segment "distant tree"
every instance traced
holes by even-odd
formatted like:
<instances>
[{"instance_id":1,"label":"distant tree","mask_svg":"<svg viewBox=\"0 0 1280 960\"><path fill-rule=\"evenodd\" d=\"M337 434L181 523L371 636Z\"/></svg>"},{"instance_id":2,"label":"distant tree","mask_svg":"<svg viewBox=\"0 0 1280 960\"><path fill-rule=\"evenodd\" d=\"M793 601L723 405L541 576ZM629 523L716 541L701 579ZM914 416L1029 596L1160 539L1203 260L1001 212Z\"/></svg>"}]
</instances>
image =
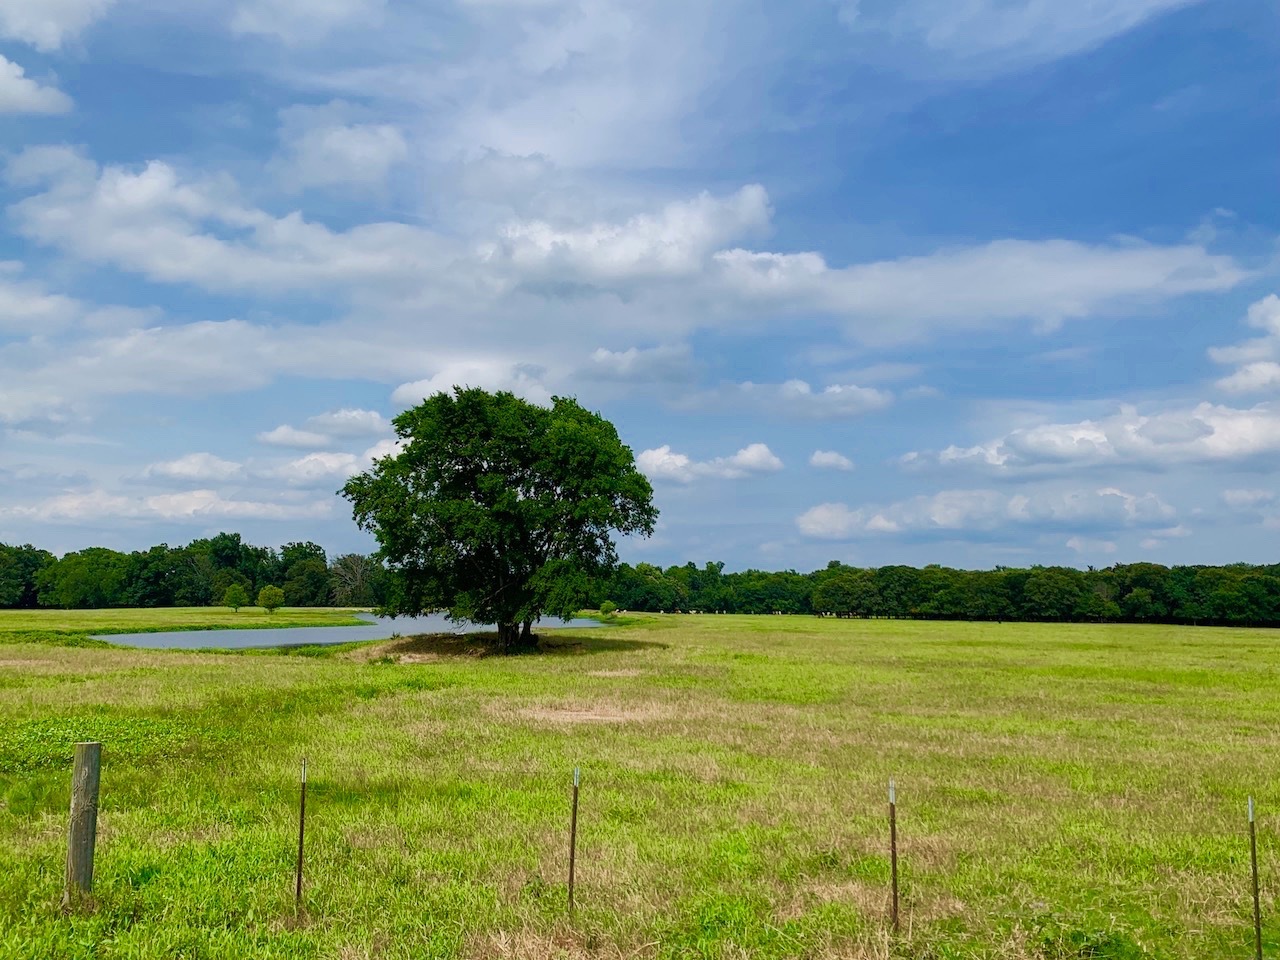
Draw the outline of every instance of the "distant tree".
<instances>
[{"instance_id":1,"label":"distant tree","mask_svg":"<svg viewBox=\"0 0 1280 960\"><path fill-rule=\"evenodd\" d=\"M242 606L246 606L249 602L249 597L244 587L238 583L234 583L226 589L223 598L223 605L231 608L237 612Z\"/></svg>"},{"instance_id":2,"label":"distant tree","mask_svg":"<svg viewBox=\"0 0 1280 960\"><path fill-rule=\"evenodd\" d=\"M632 451L621 442L613 425L571 399L554 398L550 408L532 404L509 393L459 388L450 393L438 393L395 419L396 430L404 445L400 454L379 459L369 471L353 477L343 489L358 524L376 535L382 557L395 575L385 609L394 614L418 614L444 608L453 620L497 624L500 648L509 651L533 645L532 624L543 615L570 615L589 598L593 579L607 575L617 560L612 533L652 535L657 515L649 482L636 468Z\"/></svg>"},{"instance_id":3,"label":"distant tree","mask_svg":"<svg viewBox=\"0 0 1280 960\"><path fill-rule=\"evenodd\" d=\"M607 617L612 616L618 608L614 602L610 600L607 600L600 604L599 610L601 614Z\"/></svg>"},{"instance_id":4,"label":"distant tree","mask_svg":"<svg viewBox=\"0 0 1280 960\"><path fill-rule=\"evenodd\" d=\"M217 572L209 551L201 548L198 544L192 544L178 553L176 568L174 596L174 603L179 606L207 606L212 604L217 596L214 581Z\"/></svg>"},{"instance_id":5,"label":"distant tree","mask_svg":"<svg viewBox=\"0 0 1280 960\"><path fill-rule=\"evenodd\" d=\"M268 585L261 588L258 595L257 604L269 613L273 613L285 604L285 594L281 588L272 585Z\"/></svg>"},{"instance_id":6,"label":"distant tree","mask_svg":"<svg viewBox=\"0 0 1280 960\"><path fill-rule=\"evenodd\" d=\"M289 567L283 589L287 605L298 607L312 607L328 605L331 601L332 593L329 569L325 561L315 556L309 556L298 560Z\"/></svg>"},{"instance_id":7,"label":"distant tree","mask_svg":"<svg viewBox=\"0 0 1280 960\"><path fill-rule=\"evenodd\" d=\"M8 546L0 543L0 607L15 608L35 608L38 604L38 579L41 572L56 561L49 551L40 550L29 544L21 546Z\"/></svg>"},{"instance_id":8,"label":"distant tree","mask_svg":"<svg viewBox=\"0 0 1280 960\"><path fill-rule=\"evenodd\" d=\"M285 544L280 550L280 561L286 575L297 563L309 560L318 560L327 566L327 553L321 545L309 542L293 542Z\"/></svg>"},{"instance_id":9,"label":"distant tree","mask_svg":"<svg viewBox=\"0 0 1280 960\"><path fill-rule=\"evenodd\" d=\"M1163 616L1165 611L1153 591L1145 587L1134 587L1124 599L1122 607L1124 615L1130 619L1142 621L1158 619Z\"/></svg>"},{"instance_id":10,"label":"distant tree","mask_svg":"<svg viewBox=\"0 0 1280 960\"><path fill-rule=\"evenodd\" d=\"M39 602L41 606L67 608L101 608L127 605L128 600L125 589L129 560L127 555L106 548L92 547L65 556L42 569L38 578Z\"/></svg>"},{"instance_id":11,"label":"distant tree","mask_svg":"<svg viewBox=\"0 0 1280 960\"><path fill-rule=\"evenodd\" d=\"M183 552L170 549L167 544L160 544L143 551L137 551L129 555L125 588L126 602L129 606L142 607L165 607L174 605L179 579L179 562Z\"/></svg>"},{"instance_id":12,"label":"distant tree","mask_svg":"<svg viewBox=\"0 0 1280 960\"><path fill-rule=\"evenodd\" d=\"M386 571L379 560L375 557L353 553L336 557L329 569L329 577L334 602L341 606L375 606L381 603L385 594Z\"/></svg>"}]
</instances>

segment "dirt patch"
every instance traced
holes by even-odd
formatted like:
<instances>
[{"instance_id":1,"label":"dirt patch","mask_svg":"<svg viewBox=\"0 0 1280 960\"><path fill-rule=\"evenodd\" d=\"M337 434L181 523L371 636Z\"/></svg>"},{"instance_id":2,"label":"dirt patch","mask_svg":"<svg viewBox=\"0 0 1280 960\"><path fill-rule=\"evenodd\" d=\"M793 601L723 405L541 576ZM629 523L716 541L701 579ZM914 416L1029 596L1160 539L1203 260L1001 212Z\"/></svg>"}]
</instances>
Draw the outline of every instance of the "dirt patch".
<instances>
[{"instance_id":1,"label":"dirt patch","mask_svg":"<svg viewBox=\"0 0 1280 960\"><path fill-rule=\"evenodd\" d=\"M607 670L589 671L587 675L592 677L603 678L630 678L642 676L643 671L636 669L615 669L613 670Z\"/></svg>"}]
</instances>

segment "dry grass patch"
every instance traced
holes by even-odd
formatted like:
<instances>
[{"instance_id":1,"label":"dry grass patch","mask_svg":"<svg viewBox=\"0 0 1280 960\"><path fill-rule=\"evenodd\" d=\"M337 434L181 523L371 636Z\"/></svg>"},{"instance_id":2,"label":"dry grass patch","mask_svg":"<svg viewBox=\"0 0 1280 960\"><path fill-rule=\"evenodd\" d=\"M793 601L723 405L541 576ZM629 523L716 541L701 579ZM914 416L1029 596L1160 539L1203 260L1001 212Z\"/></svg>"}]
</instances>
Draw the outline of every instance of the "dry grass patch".
<instances>
[{"instance_id":1,"label":"dry grass patch","mask_svg":"<svg viewBox=\"0 0 1280 960\"><path fill-rule=\"evenodd\" d=\"M656 955L659 942L641 943L633 946L603 941L596 943L592 935L564 924L551 931L541 931L527 928L514 931L499 931L474 939L467 949L466 956L475 960L580 960L587 957L596 960L642 960Z\"/></svg>"},{"instance_id":2,"label":"dry grass patch","mask_svg":"<svg viewBox=\"0 0 1280 960\"><path fill-rule=\"evenodd\" d=\"M654 702L630 706L602 704L591 707L558 706L554 707L529 707L518 710L518 715L526 719L555 724L612 724L656 722L667 718L671 712L664 706Z\"/></svg>"}]
</instances>

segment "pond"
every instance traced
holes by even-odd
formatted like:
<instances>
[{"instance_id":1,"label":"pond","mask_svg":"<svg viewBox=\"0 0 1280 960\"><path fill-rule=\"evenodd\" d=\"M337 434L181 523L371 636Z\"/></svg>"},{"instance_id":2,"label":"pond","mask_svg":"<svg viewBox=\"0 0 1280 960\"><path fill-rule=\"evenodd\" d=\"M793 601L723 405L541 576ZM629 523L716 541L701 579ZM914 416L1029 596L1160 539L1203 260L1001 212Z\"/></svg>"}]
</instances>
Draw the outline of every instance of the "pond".
<instances>
[{"instance_id":1,"label":"pond","mask_svg":"<svg viewBox=\"0 0 1280 960\"><path fill-rule=\"evenodd\" d=\"M320 644L332 644L389 639L394 633L406 636L429 633L465 633L488 629L482 626L453 624L442 613L419 617L381 618L368 614L357 614L357 618L368 621L368 626L324 626L287 628L202 630L100 635L94 637L114 644L140 648L161 649L238 649ZM552 619L539 622L537 630L601 627L598 621L586 619L562 620Z\"/></svg>"}]
</instances>

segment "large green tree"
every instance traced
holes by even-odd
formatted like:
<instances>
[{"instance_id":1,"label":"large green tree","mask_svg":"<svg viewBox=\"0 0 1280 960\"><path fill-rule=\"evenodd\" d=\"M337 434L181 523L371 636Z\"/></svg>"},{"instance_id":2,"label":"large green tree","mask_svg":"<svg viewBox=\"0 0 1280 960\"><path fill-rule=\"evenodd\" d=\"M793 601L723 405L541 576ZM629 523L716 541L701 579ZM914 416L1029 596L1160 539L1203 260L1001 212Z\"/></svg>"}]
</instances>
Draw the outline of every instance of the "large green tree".
<instances>
[{"instance_id":1,"label":"large green tree","mask_svg":"<svg viewBox=\"0 0 1280 960\"><path fill-rule=\"evenodd\" d=\"M403 450L378 460L369 471L353 477L342 489L360 526L376 535L382 558L394 574L384 610L393 615L415 615L443 609L456 622L497 624L500 648L509 652L533 644L532 626L542 615L568 616L588 601L592 580L611 571L617 559L612 533L652 535L657 515L649 482L636 468L632 451L621 442L613 425L571 399L554 398L550 407L535 405L506 392L492 393L476 388L457 388L451 393L439 393L394 419Z\"/></svg>"}]
</instances>

